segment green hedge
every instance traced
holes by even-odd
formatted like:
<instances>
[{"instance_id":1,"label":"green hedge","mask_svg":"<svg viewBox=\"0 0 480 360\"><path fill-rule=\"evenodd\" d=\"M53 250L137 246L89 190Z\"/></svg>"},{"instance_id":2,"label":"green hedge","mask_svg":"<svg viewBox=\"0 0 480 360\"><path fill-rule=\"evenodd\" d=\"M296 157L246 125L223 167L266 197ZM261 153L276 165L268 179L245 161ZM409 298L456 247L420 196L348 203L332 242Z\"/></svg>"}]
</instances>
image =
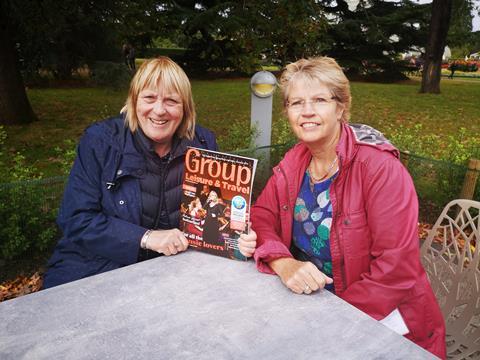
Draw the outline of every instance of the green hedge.
<instances>
[{"instance_id":1,"label":"green hedge","mask_svg":"<svg viewBox=\"0 0 480 360\"><path fill-rule=\"evenodd\" d=\"M59 234L55 222L56 217L66 179L66 177L55 177L46 179L22 181L4 184L0 184L0 259L10 260L21 256L27 253L42 253L49 249L56 243Z\"/></svg>"}]
</instances>

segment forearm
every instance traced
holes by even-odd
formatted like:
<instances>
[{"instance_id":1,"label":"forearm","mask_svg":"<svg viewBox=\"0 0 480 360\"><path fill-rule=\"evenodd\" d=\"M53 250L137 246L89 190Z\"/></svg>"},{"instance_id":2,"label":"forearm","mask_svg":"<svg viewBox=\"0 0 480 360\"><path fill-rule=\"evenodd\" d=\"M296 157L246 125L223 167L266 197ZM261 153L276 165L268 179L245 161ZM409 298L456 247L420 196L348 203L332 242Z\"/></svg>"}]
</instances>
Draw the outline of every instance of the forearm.
<instances>
[{"instance_id":1,"label":"forearm","mask_svg":"<svg viewBox=\"0 0 480 360\"><path fill-rule=\"evenodd\" d=\"M117 263L124 265L135 263L137 260L140 247L140 240L147 230L143 227L118 218L112 217L99 213L94 216L83 214L83 216L79 214L73 218L63 223L62 229L64 237L89 251L93 254L107 258Z\"/></svg>"}]
</instances>

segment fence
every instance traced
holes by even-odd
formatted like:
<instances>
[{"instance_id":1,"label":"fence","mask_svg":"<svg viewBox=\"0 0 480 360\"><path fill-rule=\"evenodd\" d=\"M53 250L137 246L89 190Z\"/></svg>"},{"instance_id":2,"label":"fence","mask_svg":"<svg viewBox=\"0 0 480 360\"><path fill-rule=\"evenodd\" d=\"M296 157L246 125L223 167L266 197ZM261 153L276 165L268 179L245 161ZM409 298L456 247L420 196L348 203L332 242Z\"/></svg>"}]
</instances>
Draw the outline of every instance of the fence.
<instances>
[{"instance_id":1,"label":"fence","mask_svg":"<svg viewBox=\"0 0 480 360\"><path fill-rule=\"evenodd\" d=\"M4 184L0 184L0 279L5 276L5 269L11 262L21 258L43 255L43 260L47 257L59 236L55 223L55 219L65 183L67 177L56 177L47 179L26 181ZM466 178L470 180L470 185L473 199L480 200L480 182L474 183L480 172L480 165L475 169L469 169L465 166L456 165L451 163L425 158L404 152L402 156L402 161L407 167L414 180L420 203L420 221L432 223L440 213L444 205L453 199L459 198ZM271 167L278 163L291 144L286 144L238 151L238 154L258 158L259 162L254 187L254 198L258 195L270 175Z\"/></svg>"}]
</instances>

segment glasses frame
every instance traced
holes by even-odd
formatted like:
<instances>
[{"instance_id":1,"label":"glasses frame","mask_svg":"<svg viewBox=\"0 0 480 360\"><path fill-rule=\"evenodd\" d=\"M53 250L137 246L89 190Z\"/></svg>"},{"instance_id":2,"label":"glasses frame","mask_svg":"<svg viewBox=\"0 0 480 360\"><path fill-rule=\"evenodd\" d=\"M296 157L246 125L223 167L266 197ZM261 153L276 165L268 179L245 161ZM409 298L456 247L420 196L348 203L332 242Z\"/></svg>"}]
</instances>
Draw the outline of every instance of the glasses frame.
<instances>
[{"instance_id":1,"label":"glasses frame","mask_svg":"<svg viewBox=\"0 0 480 360\"><path fill-rule=\"evenodd\" d=\"M286 108L291 111L298 112L302 111L305 107L307 103L310 103L313 109L318 110L332 103L337 101L339 99L335 96L331 96L333 97L327 98L318 97L313 99L307 100L304 99L300 100L296 100L294 105L289 101L286 102ZM324 100L324 102L314 102L320 98ZM296 103L301 102L297 105Z\"/></svg>"}]
</instances>

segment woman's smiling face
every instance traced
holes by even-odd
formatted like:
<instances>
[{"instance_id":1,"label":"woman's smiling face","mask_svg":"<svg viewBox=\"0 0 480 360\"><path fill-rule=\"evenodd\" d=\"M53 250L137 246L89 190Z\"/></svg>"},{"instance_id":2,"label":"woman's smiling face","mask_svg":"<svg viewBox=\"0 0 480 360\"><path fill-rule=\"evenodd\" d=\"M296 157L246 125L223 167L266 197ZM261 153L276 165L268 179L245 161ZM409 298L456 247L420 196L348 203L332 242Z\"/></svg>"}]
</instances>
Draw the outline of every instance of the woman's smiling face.
<instances>
[{"instance_id":1,"label":"woman's smiling face","mask_svg":"<svg viewBox=\"0 0 480 360\"><path fill-rule=\"evenodd\" d=\"M290 125L295 136L301 141L309 145L319 144L320 145L328 143L339 134L341 126L341 119L343 108L335 99L329 88L319 81L313 80L308 80L302 77L293 80L289 85L288 98L286 109Z\"/></svg>"},{"instance_id":2,"label":"woman's smiling face","mask_svg":"<svg viewBox=\"0 0 480 360\"><path fill-rule=\"evenodd\" d=\"M167 153L170 149L173 137L183 118L183 106L181 96L174 91L167 91L160 87L155 89L151 88L146 88L139 93L136 108L136 113L139 123L139 125L146 136L156 143L155 147L158 153Z\"/></svg>"}]
</instances>

